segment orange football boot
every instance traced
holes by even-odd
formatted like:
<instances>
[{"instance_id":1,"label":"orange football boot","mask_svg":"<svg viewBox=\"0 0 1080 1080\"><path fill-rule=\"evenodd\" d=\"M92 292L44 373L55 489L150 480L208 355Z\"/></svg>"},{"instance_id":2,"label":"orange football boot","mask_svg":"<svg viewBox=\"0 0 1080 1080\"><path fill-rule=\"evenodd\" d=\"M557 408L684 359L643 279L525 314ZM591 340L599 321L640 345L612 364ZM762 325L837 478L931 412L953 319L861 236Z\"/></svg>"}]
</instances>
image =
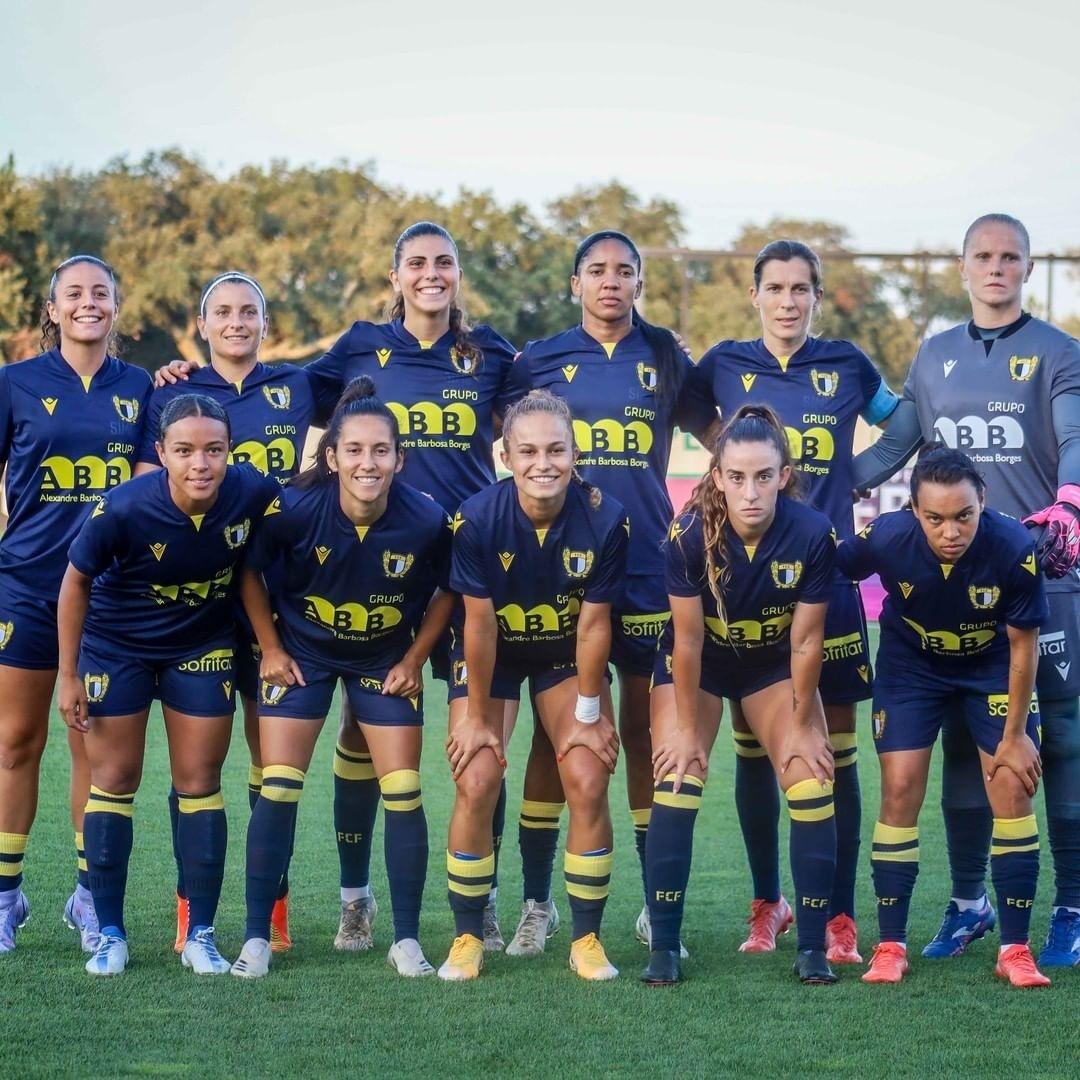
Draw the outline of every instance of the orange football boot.
<instances>
[{"instance_id":1,"label":"orange football boot","mask_svg":"<svg viewBox=\"0 0 1080 1080\"><path fill-rule=\"evenodd\" d=\"M1001 950L994 972L997 977L1008 980L1012 986L1023 988L1041 988L1051 986L1051 981L1038 970L1033 956L1027 944L1015 944Z\"/></svg>"},{"instance_id":2,"label":"orange football boot","mask_svg":"<svg viewBox=\"0 0 1080 1080\"><path fill-rule=\"evenodd\" d=\"M861 977L862 981L868 983L898 984L910 970L906 948L898 942L884 941L875 946L871 959L869 968Z\"/></svg>"},{"instance_id":3,"label":"orange football boot","mask_svg":"<svg viewBox=\"0 0 1080 1080\"><path fill-rule=\"evenodd\" d=\"M775 951L777 934L786 933L794 921L791 908L782 895L776 903L754 898L751 905L751 913L748 920L750 931L747 938L739 947L739 952L756 953Z\"/></svg>"},{"instance_id":4,"label":"orange football boot","mask_svg":"<svg viewBox=\"0 0 1080 1080\"><path fill-rule=\"evenodd\" d=\"M863 962L862 957L858 950L857 935L857 928L853 919L844 913L829 919L826 929L826 949L828 961L832 964L859 964Z\"/></svg>"}]
</instances>

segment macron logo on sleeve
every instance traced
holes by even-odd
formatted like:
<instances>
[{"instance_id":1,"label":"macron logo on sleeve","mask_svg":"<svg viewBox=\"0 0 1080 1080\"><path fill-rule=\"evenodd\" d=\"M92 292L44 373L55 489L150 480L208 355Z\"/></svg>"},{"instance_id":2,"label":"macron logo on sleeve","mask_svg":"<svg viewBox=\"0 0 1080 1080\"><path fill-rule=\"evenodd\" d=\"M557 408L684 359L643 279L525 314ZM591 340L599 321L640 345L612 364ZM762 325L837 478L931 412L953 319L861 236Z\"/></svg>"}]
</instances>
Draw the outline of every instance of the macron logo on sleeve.
<instances>
[{"instance_id":1,"label":"macron logo on sleeve","mask_svg":"<svg viewBox=\"0 0 1080 1080\"><path fill-rule=\"evenodd\" d=\"M957 362L954 358L953 360L945 360L943 364L945 378L949 378L948 377L955 366Z\"/></svg>"}]
</instances>

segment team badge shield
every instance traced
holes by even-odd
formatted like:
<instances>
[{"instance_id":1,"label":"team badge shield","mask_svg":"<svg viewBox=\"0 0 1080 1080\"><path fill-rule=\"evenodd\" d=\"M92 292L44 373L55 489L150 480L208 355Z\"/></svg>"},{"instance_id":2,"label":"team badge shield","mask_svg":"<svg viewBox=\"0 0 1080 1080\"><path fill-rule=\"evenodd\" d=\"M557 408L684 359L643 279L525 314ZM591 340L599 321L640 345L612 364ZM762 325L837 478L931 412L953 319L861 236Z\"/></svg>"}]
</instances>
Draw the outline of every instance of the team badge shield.
<instances>
[{"instance_id":1,"label":"team badge shield","mask_svg":"<svg viewBox=\"0 0 1080 1080\"><path fill-rule=\"evenodd\" d=\"M291 401L291 389L286 386L263 386L263 392L264 396L270 405L274 408L280 410L286 410L290 407Z\"/></svg>"},{"instance_id":2,"label":"team badge shield","mask_svg":"<svg viewBox=\"0 0 1080 1080\"><path fill-rule=\"evenodd\" d=\"M576 551L566 548L563 553L563 563L566 573L573 578L583 578L591 571L594 559L594 554L591 550L583 551Z\"/></svg>"},{"instance_id":3,"label":"team badge shield","mask_svg":"<svg viewBox=\"0 0 1080 1080\"><path fill-rule=\"evenodd\" d=\"M816 393L825 397L832 397L836 395L839 383L838 371L822 372L812 369L811 374L811 382Z\"/></svg>"},{"instance_id":4,"label":"team badge shield","mask_svg":"<svg viewBox=\"0 0 1080 1080\"><path fill-rule=\"evenodd\" d=\"M113 395L112 402L117 413L123 421L130 423L135 423L139 417L140 402L136 399L128 399Z\"/></svg>"},{"instance_id":5,"label":"team badge shield","mask_svg":"<svg viewBox=\"0 0 1080 1080\"><path fill-rule=\"evenodd\" d=\"M85 673L84 678L84 686L88 701L92 703L101 702L107 694L110 680L108 674L97 674Z\"/></svg>"},{"instance_id":6,"label":"team badge shield","mask_svg":"<svg viewBox=\"0 0 1080 1080\"><path fill-rule=\"evenodd\" d=\"M771 565L771 571L774 582L779 588L793 588L799 583L803 570L803 565L801 561L789 562L780 562L774 560Z\"/></svg>"},{"instance_id":7,"label":"team badge shield","mask_svg":"<svg viewBox=\"0 0 1080 1080\"><path fill-rule=\"evenodd\" d=\"M390 578L401 578L407 573L413 564L414 558L413 554L403 554L387 551L383 555L383 561L384 573Z\"/></svg>"},{"instance_id":8,"label":"team badge shield","mask_svg":"<svg viewBox=\"0 0 1080 1080\"><path fill-rule=\"evenodd\" d=\"M224 534L227 545L232 549L236 549L242 547L246 542L250 532L250 519L246 519L242 522L230 525L225 528Z\"/></svg>"}]
</instances>

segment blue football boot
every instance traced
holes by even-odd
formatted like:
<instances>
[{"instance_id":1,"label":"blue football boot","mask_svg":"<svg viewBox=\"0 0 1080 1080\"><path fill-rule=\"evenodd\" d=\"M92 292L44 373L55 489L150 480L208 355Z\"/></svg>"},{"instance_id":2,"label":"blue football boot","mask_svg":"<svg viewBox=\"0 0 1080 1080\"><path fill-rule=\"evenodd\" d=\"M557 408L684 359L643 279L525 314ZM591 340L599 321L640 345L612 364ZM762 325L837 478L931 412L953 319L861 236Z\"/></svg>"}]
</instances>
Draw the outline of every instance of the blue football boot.
<instances>
[{"instance_id":1,"label":"blue football boot","mask_svg":"<svg viewBox=\"0 0 1080 1080\"><path fill-rule=\"evenodd\" d=\"M1038 961L1041 966L1053 966L1070 967L1080 964L1080 913L1059 907L1054 910L1048 929L1047 936Z\"/></svg>"},{"instance_id":2,"label":"blue football boot","mask_svg":"<svg viewBox=\"0 0 1080 1080\"><path fill-rule=\"evenodd\" d=\"M993 907L986 899L982 908L961 911L953 900L949 900L941 926L935 937L922 949L922 955L927 958L949 958L961 955L970 944L994 929L997 921Z\"/></svg>"}]
</instances>

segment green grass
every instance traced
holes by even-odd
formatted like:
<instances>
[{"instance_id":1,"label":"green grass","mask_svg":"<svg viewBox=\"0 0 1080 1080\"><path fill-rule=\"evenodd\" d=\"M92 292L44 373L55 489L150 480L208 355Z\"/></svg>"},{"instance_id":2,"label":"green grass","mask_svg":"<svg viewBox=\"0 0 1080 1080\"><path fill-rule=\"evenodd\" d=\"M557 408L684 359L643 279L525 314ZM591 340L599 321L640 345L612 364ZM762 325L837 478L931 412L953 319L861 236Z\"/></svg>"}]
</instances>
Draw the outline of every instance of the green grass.
<instances>
[{"instance_id":1,"label":"green grass","mask_svg":"<svg viewBox=\"0 0 1080 1080\"><path fill-rule=\"evenodd\" d=\"M390 919L380 840L376 843L373 884L382 905L374 953L345 956L330 948L337 921L337 862L331 823L333 731L325 730L301 805L292 880L294 949L260 982L192 977L171 951L174 909L167 809L167 768L160 720L152 724L147 768L137 805L128 905L132 966L118 979L93 979L84 973L75 937L59 919L73 876L65 742L56 716L43 770L41 805L27 861L28 893L35 910L14 954L0 959L0 1074L107 1076L307 1076L353 1073L468 1075L496 1072L525 1076L702 1075L961 1075L1080 1077L1080 970L1056 972L1050 992L1014 992L991 977L997 936L957 961L933 963L919 959L916 950L935 930L948 889L935 776L922 823L922 868L912 914L914 972L900 988L866 987L850 968L833 988L801 988L790 974L795 935L786 936L774 956L739 956L750 886L731 796L732 756L727 725L716 749L698 829L684 936L692 952L682 987L650 991L636 981L646 953L632 936L641 889L620 776L613 785L617 862L604 942L623 976L613 984L585 985L567 969L568 934L564 928L537 962L491 958L480 981L466 986L400 979L385 965ZM441 748L446 712L429 693L429 735L423 771L432 853L421 935L429 958L439 964L452 938L442 854L452 790ZM217 921L224 953L235 955L243 931L243 859L246 812L246 749L237 729L224 783L232 831L225 891ZM859 898L864 954L876 938L867 854L879 784L865 706L860 715L864 804L864 853ZM511 801L499 899L504 930L515 926L520 885L515 822L527 741L520 732L511 749ZM1041 938L1048 914L1050 860L1044 844L1044 875L1032 933ZM556 896L565 915L567 904L556 876Z\"/></svg>"}]
</instances>

